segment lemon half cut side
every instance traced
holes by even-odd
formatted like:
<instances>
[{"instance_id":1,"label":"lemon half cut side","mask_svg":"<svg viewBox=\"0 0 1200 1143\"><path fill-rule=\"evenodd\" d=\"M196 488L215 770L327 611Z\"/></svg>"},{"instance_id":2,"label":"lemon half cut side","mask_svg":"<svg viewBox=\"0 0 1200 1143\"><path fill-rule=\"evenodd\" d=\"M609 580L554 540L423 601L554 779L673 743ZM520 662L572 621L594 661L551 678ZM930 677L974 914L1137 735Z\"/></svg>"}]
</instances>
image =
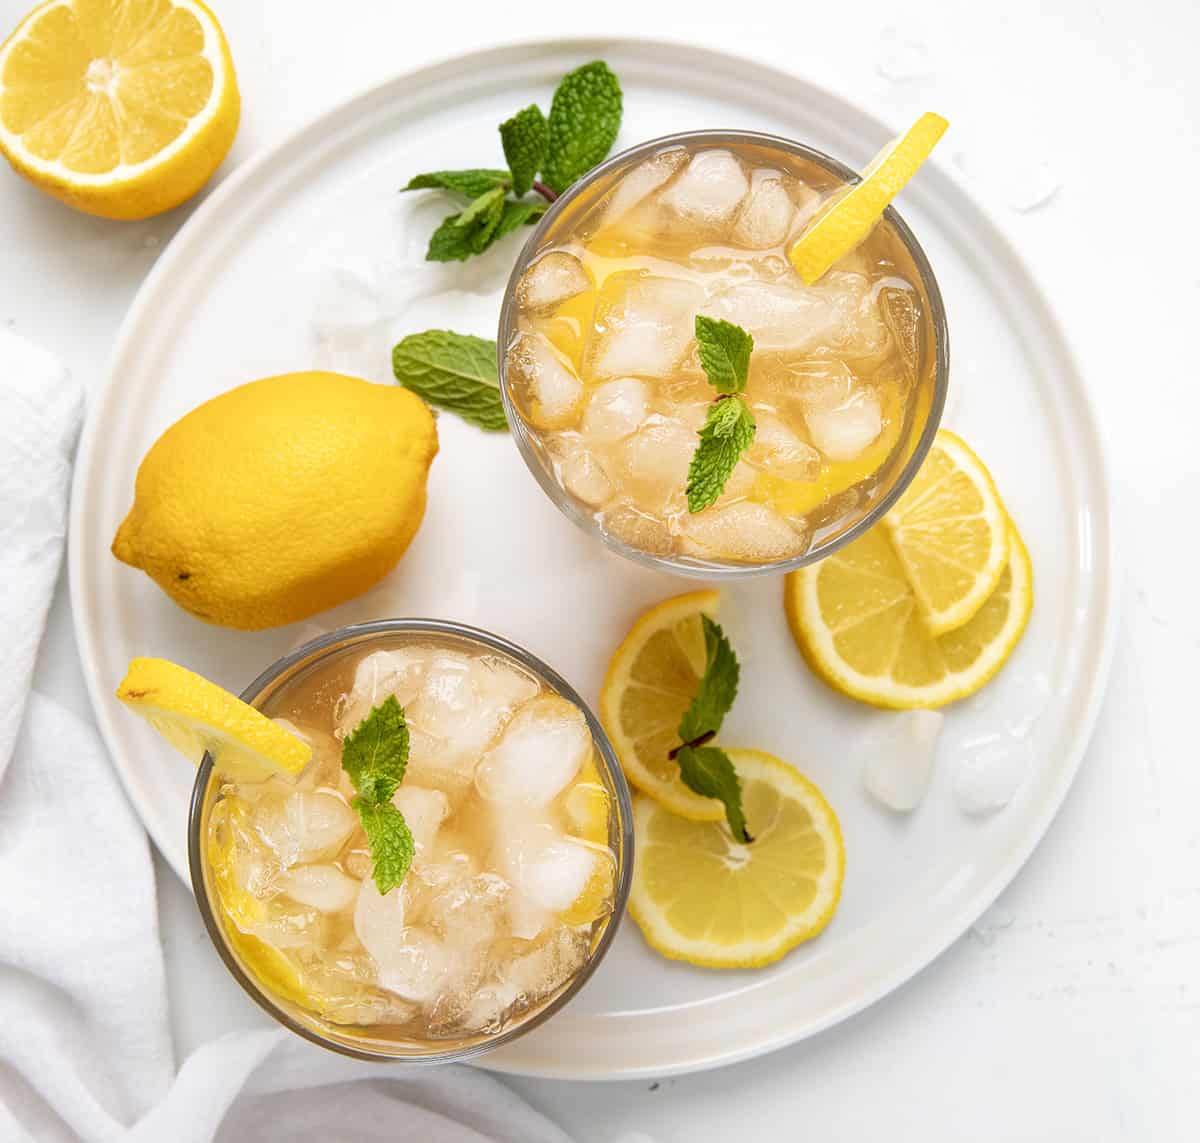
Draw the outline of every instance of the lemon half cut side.
<instances>
[{"instance_id":1,"label":"lemon half cut side","mask_svg":"<svg viewBox=\"0 0 1200 1143\"><path fill-rule=\"evenodd\" d=\"M172 208L195 194L209 179L231 147L240 118L240 97L228 44L216 19L200 0L47 0L29 13L0 47L0 151L20 174L47 193L84 212L115 219L142 219Z\"/></svg>"}]
</instances>

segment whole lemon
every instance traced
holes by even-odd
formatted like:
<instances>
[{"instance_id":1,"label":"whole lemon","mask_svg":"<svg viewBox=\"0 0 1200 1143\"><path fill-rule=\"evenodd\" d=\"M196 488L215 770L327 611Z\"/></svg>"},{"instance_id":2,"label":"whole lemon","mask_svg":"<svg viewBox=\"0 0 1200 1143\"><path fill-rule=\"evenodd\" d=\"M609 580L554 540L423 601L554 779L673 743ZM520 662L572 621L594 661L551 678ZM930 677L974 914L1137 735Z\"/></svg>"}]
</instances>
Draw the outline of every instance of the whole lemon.
<instances>
[{"instance_id":1,"label":"whole lemon","mask_svg":"<svg viewBox=\"0 0 1200 1143\"><path fill-rule=\"evenodd\" d=\"M260 629L297 621L348 600L375 584L397 564L419 527L425 508L427 471L438 449L436 426L429 408L412 391L324 371L273 376L240 386L196 408L164 432L143 459L136 478L134 503L111 546L116 558L147 573L178 605L207 622L240 629Z\"/></svg>"}]
</instances>

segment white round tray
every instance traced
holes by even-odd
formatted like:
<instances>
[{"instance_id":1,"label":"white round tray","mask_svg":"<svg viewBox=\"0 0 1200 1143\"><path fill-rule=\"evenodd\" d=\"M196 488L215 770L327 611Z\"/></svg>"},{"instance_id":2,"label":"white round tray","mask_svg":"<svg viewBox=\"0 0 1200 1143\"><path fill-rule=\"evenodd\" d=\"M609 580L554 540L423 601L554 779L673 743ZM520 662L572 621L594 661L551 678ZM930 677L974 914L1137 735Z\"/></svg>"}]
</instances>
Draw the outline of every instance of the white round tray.
<instances>
[{"instance_id":1,"label":"white round tray","mask_svg":"<svg viewBox=\"0 0 1200 1143\"><path fill-rule=\"evenodd\" d=\"M890 134L880 123L801 79L711 51L664 44L604 39L520 45L464 56L388 82L323 116L277 148L238 169L203 203L161 257L125 319L106 384L93 404L77 463L70 535L70 580L79 645L99 724L133 803L168 861L183 877L189 769L112 697L130 657L167 656L238 691L276 657L321 629L372 618L406 615L455 619L493 629L546 658L594 702L610 650L642 607L695 585L620 561L568 522L548 503L505 434L484 435L444 415L425 525L399 568L379 588L305 625L253 634L211 628L180 611L145 576L116 562L108 549L129 503L138 462L163 429L201 401L250 378L315 366L340 367L386 382L390 346L399 335L436 325L493 337L501 289L522 235L466 266L427 268L420 259L428 233L448 205L396 191L419 170L501 164L496 124L532 100L546 106L558 77L589 58L606 58L626 91L620 146L685 129L737 127L790 135L861 167ZM808 672L787 635L778 580L755 581L728 591L723 616L744 663L742 692L723 735L729 743L766 748L793 762L820 785L842 819L849 856L843 902L827 933L767 970L719 973L660 960L627 919L605 963L576 1000L545 1026L484 1061L499 1069L544 1077L619 1078L708 1068L770 1050L832 1025L899 986L961 934L1021 867L1058 809L1084 752L1107 674L1114 625L1113 540L1102 452L1081 380L1051 313L1013 248L936 161L904 193L898 206L928 252L946 299L952 343L951 398L946 423L964 434L988 462L1033 554L1037 602L1029 631L1009 666L981 694L949 711L933 788L910 819L891 818L864 798L849 746L875 713L834 695ZM1014 728L1024 731L1030 775L1011 805L988 819L966 818L951 796L957 750L969 739ZM349 333L329 294L366 289L379 296L350 306L350 320L378 319Z\"/></svg>"}]
</instances>

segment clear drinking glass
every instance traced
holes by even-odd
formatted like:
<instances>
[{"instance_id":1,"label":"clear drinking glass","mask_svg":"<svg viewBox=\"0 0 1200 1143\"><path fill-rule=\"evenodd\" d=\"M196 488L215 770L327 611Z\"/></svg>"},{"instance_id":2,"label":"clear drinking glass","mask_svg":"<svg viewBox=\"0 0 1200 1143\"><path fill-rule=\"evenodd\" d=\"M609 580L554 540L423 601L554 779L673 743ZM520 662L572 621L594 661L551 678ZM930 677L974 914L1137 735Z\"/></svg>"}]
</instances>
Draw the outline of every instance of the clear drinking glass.
<instances>
[{"instance_id":1,"label":"clear drinking glass","mask_svg":"<svg viewBox=\"0 0 1200 1143\"><path fill-rule=\"evenodd\" d=\"M190 805L188 852L194 895L211 940L232 975L253 1000L280 1023L306 1039L337 1052L362 1059L436 1063L466 1060L506 1043L532 1029L568 1002L582 987L607 951L625 908L631 881L633 836L631 798L619 764L601 724L576 691L552 668L519 646L486 631L453 622L418 619L381 620L344 628L307 643L267 668L240 696L245 701L270 713L284 696L363 654L421 640L454 649L506 658L535 676L547 690L574 704L584 715L592 737L596 766L608 796L608 847L615 860L611 911L593 926L587 960L553 995L500 1032L475 1034L458 1039L402 1040L372 1034L371 1027L336 1024L309 1010L267 982L242 958L230 937L231 922L220 901L207 855L210 815L218 799L219 783L211 756L206 753L198 769ZM335 695L325 695L332 706Z\"/></svg>"},{"instance_id":2,"label":"clear drinking glass","mask_svg":"<svg viewBox=\"0 0 1200 1143\"><path fill-rule=\"evenodd\" d=\"M647 550L605 529L597 511L573 497L561 484L543 434L525 421L513 395L507 352L521 332L518 286L526 270L546 251L556 246L639 164L672 148L703 149L726 148L757 163L769 163L774 155L784 168L807 164L827 180L826 193L860 181L860 176L838 160L792 140L746 131L704 131L677 134L649 141L609 159L573 185L552 205L526 244L509 279L501 313L497 345L500 386L508 423L526 464L548 496L566 516L620 554L642 564L685 576L721 580L784 572L816 562L869 529L897 501L918 470L936 435L947 393L949 367L946 316L939 288L927 258L913 234L894 208L888 207L881 222L911 265L920 312L915 383L896 445L868 485L857 490L855 503L812 528L808 547L802 553L770 562L742 562Z\"/></svg>"}]
</instances>

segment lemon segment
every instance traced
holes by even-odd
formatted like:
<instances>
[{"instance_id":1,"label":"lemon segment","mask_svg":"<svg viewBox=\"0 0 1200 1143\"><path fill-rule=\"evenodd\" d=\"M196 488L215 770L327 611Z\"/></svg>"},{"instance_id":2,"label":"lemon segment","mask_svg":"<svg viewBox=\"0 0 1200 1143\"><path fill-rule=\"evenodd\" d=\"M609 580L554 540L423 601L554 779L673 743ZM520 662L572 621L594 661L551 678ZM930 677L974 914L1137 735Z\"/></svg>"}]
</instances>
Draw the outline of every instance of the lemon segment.
<instances>
[{"instance_id":1,"label":"lemon segment","mask_svg":"<svg viewBox=\"0 0 1200 1143\"><path fill-rule=\"evenodd\" d=\"M975 693L1003 667L1026 629L1033 603L1032 568L1028 552L1014 524L1007 531L1008 558L996 588L968 623L942 636L931 636L921 617L914 591L882 524L817 565L788 574L785 581L785 607L792 633L807 662L818 675L840 693L877 706L896 709L937 708Z\"/></svg>"},{"instance_id":2,"label":"lemon segment","mask_svg":"<svg viewBox=\"0 0 1200 1143\"><path fill-rule=\"evenodd\" d=\"M729 755L739 775L748 828L754 839L748 846L735 842L724 822L698 822L676 816L651 798L638 797L635 806L636 855L629 910L649 944L666 957L712 968L758 967L776 961L797 945L816 936L828 925L839 903L846 857L838 819L817 788L794 768L769 754L753 750L729 749Z\"/></svg>"},{"instance_id":3,"label":"lemon segment","mask_svg":"<svg viewBox=\"0 0 1200 1143\"><path fill-rule=\"evenodd\" d=\"M807 284L812 285L837 262L859 246L879 221L888 205L922 165L949 125L943 117L927 111L905 133L885 146L867 167L860 182L846 189L808 227L788 252L792 264Z\"/></svg>"},{"instance_id":4,"label":"lemon segment","mask_svg":"<svg viewBox=\"0 0 1200 1143\"><path fill-rule=\"evenodd\" d=\"M942 429L916 477L883 522L929 632L936 637L962 626L973 618L997 586L1009 556L1008 516L990 473L973 451L955 434Z\"/></svg>"},{"instance_id":5,"label":"lemon segment","mask_svg":"<svg viewBox=\"0 0 1200 1143\"><path fill-rule=\"evenodd\" d=\"M240 699L200 676L164 659L138 658L131 661L126 675L116 693L117 698L158 732L170 745L197 764L206 750L212 753L217 769L235 781L259 782L277 774L297 775L311 761L312 747Z\"/></svg>"},{"instance_id":6,"label":"lemon segment","mask_svg":"<svg viewBox=\"0 0 1200 1143\"><path fill-rule=\"evenodd\" d=\"M29 13L0 48L0 150L16 170L44 191L85 212L118 219L141 219L171 208L195 194L223 160L235 137L240 114L240 100L230 50L218 22L200 0L47 0Z\"/></svg>"},{"instance_id":7,"label":"lemon segment","mask_svg":"<svg viewBox=\"0 0 1200 1143\"><path fill-rule=\"evenodd\" d=\"M667 755L679 743L678 729L682 715L695 696L706 665L706 654L701 615L716 616L720 592L710 590L684 594L667 600L651 608L637 620L611 659L600 697L600 716L629 782L677 814L696 820L717 821L725 815L720 801L695 794L680 780L678 764Z\"/></svg>"},{"instance_id":8,"label":"lemon segment","mask_svg":"<svg viewBox=\"0 0 1200 1143\"><path fill-rule=\"evenodd\" d=\"M608 823L610 798L599 774L594 758L589 758L580 771L575 783L567 792L564 799L564 807L569 829L573 835L596 845L607 846L609 833Z\"/></svg>"}]
</instances>

